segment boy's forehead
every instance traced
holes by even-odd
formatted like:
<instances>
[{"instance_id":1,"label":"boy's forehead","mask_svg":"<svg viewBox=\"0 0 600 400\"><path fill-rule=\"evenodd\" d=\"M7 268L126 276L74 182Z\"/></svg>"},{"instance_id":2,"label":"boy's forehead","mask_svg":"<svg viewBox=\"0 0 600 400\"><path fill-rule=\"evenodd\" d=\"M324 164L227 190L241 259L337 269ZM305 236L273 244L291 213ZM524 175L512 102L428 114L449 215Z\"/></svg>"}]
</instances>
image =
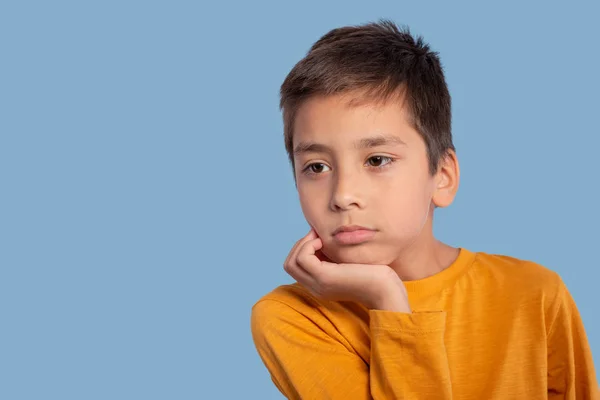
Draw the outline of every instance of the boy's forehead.
<instances>
[{"instance_id":1,"label":"boy's forehead","mask_svg":"<svg viewBox=\"0 0 600 400\"><path fill-rule=\"evenodd\" d=\"M342 143L353 142L362 138L370 138L374 136L397 137L401 139L407 135L411 135L412 127L407 119L406 105L403 99L393 98L385 102L362 98L348 94L341 95L315 96L308 99L298 108L294 124L294 143L310 141L315 142L334 140Z\"/></svg>"},{"instance_id":2,"label":"boy's forehead","mask_svg":"<svg viewBox=\"0 0 600 400\"><path fill-rule=\"evenodd\" d=\"M311 112L318 111L327 111L333 108L337 110L341 110L349 112L362 109L368 109L378 111L382 111L387 108L395 108L403 112L407 105L407 96L405 90L398 90L385 98L372 94L363 90L354 90L351 91L328 95L324 94L316 94L304 99L298 108L297 115L302 110Z\"/></svg>"}]
</instances>

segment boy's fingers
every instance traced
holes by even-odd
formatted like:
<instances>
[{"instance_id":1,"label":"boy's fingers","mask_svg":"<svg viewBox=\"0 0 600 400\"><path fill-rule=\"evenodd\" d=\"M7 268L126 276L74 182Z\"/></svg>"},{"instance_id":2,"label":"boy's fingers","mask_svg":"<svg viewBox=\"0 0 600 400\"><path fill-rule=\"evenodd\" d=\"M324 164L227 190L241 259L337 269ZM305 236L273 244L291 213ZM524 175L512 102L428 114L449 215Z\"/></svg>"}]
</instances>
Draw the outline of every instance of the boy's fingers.
<instances>
[{"instance_id":1,"label":"boy's fingers","mask_svg":"<svg viewBox=\"0 0 600 400\"><path fill-rule=\"evenodd\" d=\"M297 241L289 252L285 262L285 264L287 264L293 260L296 252L297 252L298 248L308 240L310 240L308 236L312 233L310 231L309 233Z\"/></svg>"},{"instance_id":2,"label":"boy's fingers","mask_svg":"<svg viewBox=\"0 0 600 400\"><path fill-rule=\"evenodd\" d=\"M304 244L318 237L318 235L311 229L307 235L296 242L296 243L289 253L285 263L284 268L289 275L291 276L299 283L313 293L315 287L316 281L310 274L298 265L297 258L298 253Z\"/></svg>"},{"instance_id":3,"label":"boy's fingers","mask_svg":"<svg viewBox=\"0 0 600 400\"><path fill-rule=\"evenodd\" d=\"M312 228L304 237L297 241L290 251L284 263L284 266L287 271L293 263L294 264L297 257L297 253L304 243L313 239L317 237L316 233Z\"/></svg>"},{"instance_id":4,"label":"boy's fingers","mask_svg":"<svg viewBox=\"0 0 600 400\"><path fill-rule=\"evenodd\" d=\"M321 249L323 245L322 241L318 238L308 241L303 244L298 251L298 254L296 258L298 265L308 273L309 275L313 276L315 272L318 272L318 269L321 264L321 260L316 256L316 252Z\"/></svg>"},{"instance_id":5,"label":"boy's fingers","mask_svg":"<svg viewBox=\"0 0 600 400\"><path fill-rule=\"evenodd\" d=\"M296 264L288 273L299 283L306 288L310 290L313 290L315 283L315 279L302 268Z\"/></svg>"}]
</instances>

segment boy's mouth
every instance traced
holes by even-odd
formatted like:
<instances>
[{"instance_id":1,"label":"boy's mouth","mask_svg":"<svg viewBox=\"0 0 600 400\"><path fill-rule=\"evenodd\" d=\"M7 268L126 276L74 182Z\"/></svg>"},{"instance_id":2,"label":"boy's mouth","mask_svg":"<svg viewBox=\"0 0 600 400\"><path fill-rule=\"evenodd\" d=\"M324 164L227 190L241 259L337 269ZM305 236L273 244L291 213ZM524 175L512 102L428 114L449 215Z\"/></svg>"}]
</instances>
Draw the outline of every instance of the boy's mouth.
<instances>
[{"instance_id":1,"label":"boy's mouth","mask_svg":"<svg viewBox=\"0 0 600 400\"><path fill-rule=\"evenodd\" d=\"M346 225L339 227L334 231L332 235L335 241L339 244L344 245L348 245L359 244L367 241L372 239L376 235L376 230L357 225Z\"/></svg>"}]
</instances>

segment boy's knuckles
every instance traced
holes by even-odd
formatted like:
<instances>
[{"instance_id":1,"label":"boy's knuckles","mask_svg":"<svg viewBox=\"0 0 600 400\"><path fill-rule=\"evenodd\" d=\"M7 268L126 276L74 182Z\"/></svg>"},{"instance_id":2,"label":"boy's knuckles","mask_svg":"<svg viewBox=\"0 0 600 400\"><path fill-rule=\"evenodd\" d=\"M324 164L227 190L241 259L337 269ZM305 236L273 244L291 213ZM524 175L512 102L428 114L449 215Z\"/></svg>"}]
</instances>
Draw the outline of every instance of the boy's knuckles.
<instances>
[{"instance_id":1,"label":"boy's knuckles","mask_svg":"<svg viewBox=\"0 0 600 400\"><path fill-rule=\"evenodd\" d=\"M284 263L283 267L285 272L287 272L289 274L291 273L293 268L290 262L289 261L285 263Z\"/></svg>"}]
</instances>

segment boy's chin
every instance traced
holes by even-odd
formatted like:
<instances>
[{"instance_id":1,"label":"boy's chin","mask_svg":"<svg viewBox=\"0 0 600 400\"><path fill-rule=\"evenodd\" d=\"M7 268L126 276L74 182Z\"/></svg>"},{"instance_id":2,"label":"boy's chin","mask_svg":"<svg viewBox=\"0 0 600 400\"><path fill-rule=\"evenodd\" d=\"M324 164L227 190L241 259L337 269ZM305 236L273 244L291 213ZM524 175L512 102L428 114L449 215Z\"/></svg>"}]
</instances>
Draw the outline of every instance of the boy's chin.
<instances>
[{"instance_id":1,"label":"boy's chin","mask_svg":"<svg viewBox=\"0 0 600 400\"><path fill-rule=\"evenodd\" d=\"M324 249L324 253L332 262L340 264L342 263L349 264L362 264L383 265L387 265L385 260L381 256L381 252L376 252L372 249L368 249L362 246L356 246L340 247L336 246L332 248Z\"/></svg>"}]
</instances>

